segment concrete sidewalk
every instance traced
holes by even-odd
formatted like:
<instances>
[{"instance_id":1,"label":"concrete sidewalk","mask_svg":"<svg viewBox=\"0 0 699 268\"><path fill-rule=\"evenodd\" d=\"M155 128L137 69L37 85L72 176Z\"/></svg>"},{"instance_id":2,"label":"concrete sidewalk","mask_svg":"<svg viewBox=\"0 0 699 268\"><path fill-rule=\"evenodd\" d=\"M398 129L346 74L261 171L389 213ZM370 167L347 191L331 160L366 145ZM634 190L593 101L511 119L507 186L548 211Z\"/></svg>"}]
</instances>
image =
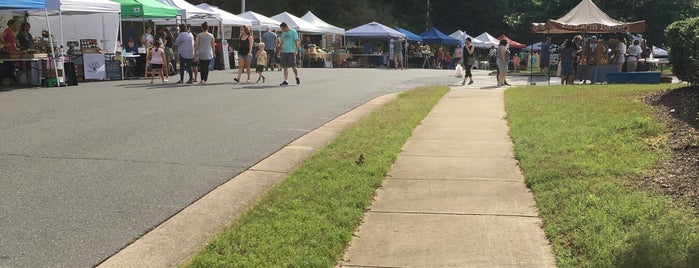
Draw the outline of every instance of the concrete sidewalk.
<instances>
[{"instance_id":1,"label":"concrete sidewalk","mask_svg":"<svg viewBox=\"0 0 699 268\"><path fill-rule=\"evenodd\" d=\"M504 118L504 88L478 88L474 87L454 87L434 108L414 131L384 182L345 254L339 267L555 267L555 259L548 241L545 237L533 196L525 184L517 162L513 155L513 147Z\"/></svg>"}]
</instances>

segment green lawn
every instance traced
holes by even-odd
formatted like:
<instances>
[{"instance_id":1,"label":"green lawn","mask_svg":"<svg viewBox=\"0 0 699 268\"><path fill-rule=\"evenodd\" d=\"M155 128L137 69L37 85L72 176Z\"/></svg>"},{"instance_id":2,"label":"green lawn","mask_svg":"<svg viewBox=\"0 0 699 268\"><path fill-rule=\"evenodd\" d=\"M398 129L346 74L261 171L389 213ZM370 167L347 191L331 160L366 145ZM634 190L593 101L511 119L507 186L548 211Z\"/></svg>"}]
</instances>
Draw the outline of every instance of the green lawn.
<instances>
[{"instance_id":1,"label":"green lawn","mask_svg":"<svg viewBox=\"0 0 699 268\"><path fill-rule=\"evenodd\" d=\"M552 243L560 267L699 267L698 224L692 210L648 189L640 189L634 180L660 163L671 153L663 145L667 135L665 128L655 120L652 108L643 103L642 98L645 94L666 89L668 85L580 85L513 88L506 91L506 108L517 157L524 172L528 186L532 189L545 225L545 231Z\"/></svg>"},{"instance_id":2,"label":"green lawn","mask_svg":"<svg viewBox=\"0 0 699 268\"><path fill-rule=\"evenodd\" d=\"M267 193L259 202L221 234L188 263L187 267L332 267L342 255L372 198L388 172L400 149L417 125L447 91L449 87L425 87L406 92L341 133L334 141L308 159L286 179ZM364 165L355 164L360 155L364 156Z\"/></svg>"}]
</instances>

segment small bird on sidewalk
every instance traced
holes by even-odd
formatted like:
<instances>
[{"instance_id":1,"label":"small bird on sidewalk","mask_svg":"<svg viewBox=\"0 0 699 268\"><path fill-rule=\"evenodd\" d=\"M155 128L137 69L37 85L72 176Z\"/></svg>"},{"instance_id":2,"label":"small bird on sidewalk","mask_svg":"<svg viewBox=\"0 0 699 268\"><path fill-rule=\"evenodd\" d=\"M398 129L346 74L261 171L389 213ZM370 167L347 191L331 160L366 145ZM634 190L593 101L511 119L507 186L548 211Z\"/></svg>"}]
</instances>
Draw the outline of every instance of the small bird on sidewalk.
<instances>
[{"instance_id":1,"label":"small bird on sidewalk","mask_svg":"<svg viewBox=\"0 0 699 268\"><path fill-rule=\"evenodd\" d=\"M360 154L359 158L355 161L356 164L360 166L364 164L364 162L365 158L363 154Z\"/></svg>"}]
</instances>

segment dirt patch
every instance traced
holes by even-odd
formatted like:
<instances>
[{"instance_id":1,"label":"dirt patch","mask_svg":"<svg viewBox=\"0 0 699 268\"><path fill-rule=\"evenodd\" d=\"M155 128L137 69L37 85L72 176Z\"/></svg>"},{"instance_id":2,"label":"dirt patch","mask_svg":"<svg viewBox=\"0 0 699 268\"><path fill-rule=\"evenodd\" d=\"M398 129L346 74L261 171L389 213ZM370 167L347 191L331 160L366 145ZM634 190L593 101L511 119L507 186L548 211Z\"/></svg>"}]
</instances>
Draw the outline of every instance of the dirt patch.
<instances>
[{"instance_id":1,"label":"dirt patch","mask_svg":"<svg viewBox=\"0 0 699 268\"><path fill-rule=\"evenodd\" d=\"M695 208L695 213L699 215L699 94L699 86L691 86L651 94L645 97L645 102L658 108L658 118L672 131L668 137L668 145L672 151L671 159L652 173L643 177L645 183L662 190L665 194L672 197L676 200L685 200Z\"/></svg>"}]
</instances>

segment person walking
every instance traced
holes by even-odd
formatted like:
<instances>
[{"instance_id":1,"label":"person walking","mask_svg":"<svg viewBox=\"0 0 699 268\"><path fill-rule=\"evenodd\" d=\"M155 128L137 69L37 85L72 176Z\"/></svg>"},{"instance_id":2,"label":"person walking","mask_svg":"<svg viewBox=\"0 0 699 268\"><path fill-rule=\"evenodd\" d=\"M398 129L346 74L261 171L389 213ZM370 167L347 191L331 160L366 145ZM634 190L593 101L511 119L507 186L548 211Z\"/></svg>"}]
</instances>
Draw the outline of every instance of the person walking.
<instances>
[{"instance_id":1,"label":"person walking","mask_svg":"<svg viewBox=\"0 0 699 268\"><path fill-rule=\"evenodd\" d=\"M202 32L197 35L195 42L195 54L198 58L200 63L199 69L201 73L200 84L205 85L208 83L209 67L211 61L214 57L215 45L214 37L208 30L208 23L204 22L201 26Z\"/></svg>"},{"instance_id":2,"label":"person walking","mask_svg":"<svg viewBox=\"0 0 699 268\"><path fill-rule=\"evenodd\" d=\"M274 64L275 60L273 59L276 57L273 57L276 46L277 40L277 35L273 32L272 31L271 27L268 27L266 32L262 35L262 39L264 44L264 50L268 56L268 60L265 65L265 70L274 69ZM259 61L257 65L260 65Z\"/></svg>"},{"instance_id":3,"label":"person walking","mask_svg":"<svg viewBox=\"0 0 699 268\"><path fill-rule=\"evenodd\" d=\"M500 87L507 85L506 78L508 67L510 55L510 51L507 47L507 41L508 40L504 39L500 41L499 46L497 50L497 58L496 60L498 68L498 81L497 86Z\"/></svg>"},{"instance_id":4,"label":"person walking","mask_svg":"<svg viewBox=\"0 0 699 268\"><path fill-rule=\"evenodd\" d=\"M299 36L296 30L292 29L283 21L280 25L282 31L280 39L282 48L281 62L284 72L284 80L279 86L284 86L288 85L288 68L292 67L297 85L301 83L298 75L298 71L296 65L296 55L298 52L300 43Z\"/></svg>"},{"instance_id":5,"label":"person walking","mask_svg":"<svg viewBox=\"0 0 699 268\"><path fill-rule=\"evenodd\" d=\"M394 42L394 49L393 53L394 53L395 68L398 69L403 69L403 42L399 39L395 39Z\"/></svg>"},{"instance_id":6,"label":"person walking","mask_svg":"<svg viewBox=\"0 0 699 268\"><path fill-rule=\"evenodd\" d=\"M148 59L150 62L150 69L152 70L151 75L151 79L150 84L153 84L156 73L157 71L163 83L166 81L163 72L163 65L166 61L165 60L165 54L164 50L161 46L160 42L157 40L153 42L153 47L148 55Z\"/></svg>"},{"instance_id":7,"label":"person walking","mask_svg":"<svg viewBox=\"0 0 699 268\"><path fill-rule=\"evenodd\" d=\"M178 27L180 28L180 32L177 36L175 43L178 51L180 63L180 79L177 83L182 85L185 69L189 75L189 79L186 84L192 84L193 78L192 61L194 57L194 38L186 24L182 24Z\"/></svg>"},{"instance_id":8,"label":"person walking","mask_svg":"<svg viewBox=\"0 0 699 268\"><path fill-rule=\"evenodd\" d=\"M472 67L476 61L476 57L474 53L476 48L471 44L472 39L468 36L465 40L463 57L465 74L461 85L465 85L467 77L470 80L468 84L470 85L474 83L473 76L471 72Z\"/></svg>"},{"instance_id":9,"label":"person walking","mask_svg":"<svg viewBox=\"0 0 699 268\"><path fill-rule=\"evenodd\" d=\"M261 79L264 84L266 78L263 74L263 72L268 66L264 64L269 61L267 61L267 59L268 55L266 50L264 50L266 44L262 43L258 43L258 50L255 57L256 57L257 64L256 69L256 73L258 74L258 78L256 82L257 83L259 83Z\"/></svg>"},{"instance_id":10,"label":"person walking","mask_svg":"<svg viewBox=\"0 0 699 268\"><path fill-rule=\"evenodd\" d=\"M239 37L240 41L238 49L238 58L239 68L237 76L238 77L233 80L239 83L244 69L246 69L247 78L247 82L249 83L251 74L250 73L251 68L250 66L252 58L252 50L253 42L250 29L247 25L243 25L241 29Z\"/></svg>"},{"instance_id":11,"label":"person walking","mask_svg":"<svg viewBox=\"0 0 699 268\"><path fill-rule=\"evenodd\" d=\"M551 48L550 43L550 39L551 38L547 37L542 41L540 48L540 60L539 65L541 72L546 74L547 75L549 74L548 73L550 62Z\"/></svg>"},{"instance_id":12,"label":"person walking","mask_svg":"<svg viewBox=\"0 0 699 268\"><path fill-rule=\"evenodd\" d=\"M561 63L561 85L568 84L573 84L574 76L574 64L576 52L576 48L575 43L571 40L566 40L561 47L561 53L560 57Z\"/></svg>"},{"instance_id":13,"label":"person walking","mask_svg":"<svg viewBox=\"0 0 699 268\"><path fill-rule=\"evenodd\" d=\"M461 46L459 45L457 45L453 53L452 57L454 61L455 64L462 64L462 68L464 62L462 62L463 56L463 51Z\"/></svg>"}]
</instances>

